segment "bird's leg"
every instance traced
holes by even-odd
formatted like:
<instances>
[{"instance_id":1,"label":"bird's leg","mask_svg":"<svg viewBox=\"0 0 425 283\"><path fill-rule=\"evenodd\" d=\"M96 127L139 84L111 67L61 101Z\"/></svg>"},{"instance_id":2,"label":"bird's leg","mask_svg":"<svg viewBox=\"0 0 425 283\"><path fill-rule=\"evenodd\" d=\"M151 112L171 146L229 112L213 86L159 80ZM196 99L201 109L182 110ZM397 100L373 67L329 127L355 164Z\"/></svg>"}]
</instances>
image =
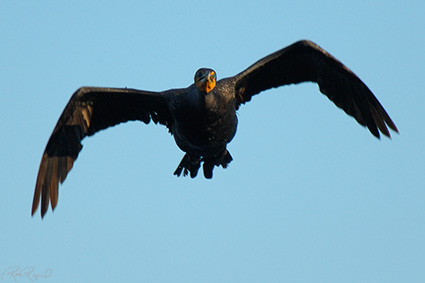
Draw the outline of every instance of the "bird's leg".
<instances>
[{"instance_id":1,"label":"bird's leg","mask_svg":"<svg viewBox=\"0 0 425 283\"><path fill-rule=\"evenodd\" d=\"M227 149L225 149L222 154L220 161L220 164L223 168L227 168L228 164L233 160L232 156L230 154ZM218 166L217 163L216 165Z\"/></svg>"},{"instance_id":2,"label":"bird's leg","mask_svg":"<svg viewBox=\"0 0 425 283\"><path fill-rule=\"evenodd\" d=\"M190 177L192 178L196 177L202 161L203 161L203 171L205 178L212 179L214 166L220 167L220 164L223 168L227 168L228 165L233 159L229 152L225 149L223 152L218 155L213 157L204 157L202 158L198 156L193 155L186 153L175 171L173 175L180 176L183 171L183 176L187 176L190 171Z\"/></svg>"},{"instance_id":3,"label":"bird's leg","mask_svg":"<svg viewBox=\"0 0 425 283\"><path fill-rule=\"evenodd\" d=\"M217 167L221 165L223 168L227 168L228 165L233 159L229 152L228 152L226 148L223 152L215 157L211 158L203 158L204 163L203 166L203 171L205 178L210 179L212 179L214 166L218 166Z\"/></svg>"},{"instance_id":4,"label":"bird's leg","mask_svg":"<svg viewBox=\"0 0 425 283\"><path fill-rule=\"evenodd\" d=\"M204 159L203 168L204 177L208 179L211 179L213 175L214 163L213 159Z\"/></svg>"},{"instance_id":5,"label":"bird's leg","mask_svg":"<svg viewBox=\"0 0 425 283\"><path fill-rule=\"evenodd\" d=\"M201 158L198 156L191 155L187 153L186 153L177 168L174 173L174 175L178 176L182 175L181 174L183 170L183 176L187 176L190 171L190 177L192 178L196 177L197 174L200 167Z\"/></svg>"}]
</instances>

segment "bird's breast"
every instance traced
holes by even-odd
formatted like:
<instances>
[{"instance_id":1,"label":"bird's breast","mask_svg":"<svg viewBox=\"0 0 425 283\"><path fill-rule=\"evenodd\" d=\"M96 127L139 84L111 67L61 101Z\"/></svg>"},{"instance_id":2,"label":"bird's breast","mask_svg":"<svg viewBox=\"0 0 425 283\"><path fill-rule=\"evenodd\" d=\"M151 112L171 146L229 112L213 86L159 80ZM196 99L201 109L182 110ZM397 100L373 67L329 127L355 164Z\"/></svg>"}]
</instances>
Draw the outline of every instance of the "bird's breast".
<instances>
[{"instance_id":1,"label":"bird's breast","mask_svg":"<svg viewBox=\"0 0 425 283\"><path fill-rule=\"evenodd\" d=\"M186 103L175 109L173 115L175 120L173 129L172 129L176 143L183 151L202 156L214 155L220 153L232 139L236 133L237 123L237 119L235 109L231 104L221 101L209 93L202 102L198 104L191 102Z\"/></svg>"}]
</instances>

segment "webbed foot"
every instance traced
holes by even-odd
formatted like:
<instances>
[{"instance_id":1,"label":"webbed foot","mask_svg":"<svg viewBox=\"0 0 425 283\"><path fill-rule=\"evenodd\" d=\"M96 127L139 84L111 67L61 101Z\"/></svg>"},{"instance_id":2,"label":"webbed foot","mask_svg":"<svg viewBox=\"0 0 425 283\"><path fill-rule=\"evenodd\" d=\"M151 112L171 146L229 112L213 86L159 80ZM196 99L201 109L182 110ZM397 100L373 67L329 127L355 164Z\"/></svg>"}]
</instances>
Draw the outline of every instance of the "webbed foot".
<instances>
[{"instance_id":1,"label":"webbed foot","mask_svg":"<svg viewBox=\"0 0 425 283\"><path fill-rule=\"evenodd\" d=\"M213 176L213 172L214 166L220 167L220 164L223 168L227 168L228 165L233 159L229 152L225 149L221 154L213 158L203 158L204 163L203 165L203 169L204 177L210 180Z\"/></svg>"},{"instance_id":2,"label":"webbed foot","mask_svg":"<svg viewBox=\"0 0 425 283\"><path fill-rule=\"evenodd\" d=\"M174 174L175 175L179 177L183 170L183 176L187 176L190 171L190 176L191 178L195 178L197 174L200 167L201 159L201 158L196 156L190 155L186 153L175 171Z\"/></svg>"},{"instance_id":3,"label":"webbed foot","mask_svg":"<svg viewBox=\"0 0 425 283\"><path fill-rule=\"evenodd\" d=\"M183 176L187 176L190 172L190 177L193 178L197 176L198 171L200 167L201 162L203 162L203 172L206 179L211 179L213 175L213 170L215 166L221 166L226 169L228 165L233 159L229 152L225 149L222 153L214 157L203 157L203 158L186 153L174 173L175 176L180 176L183 171Z\"/></svg>"}]
</instances>

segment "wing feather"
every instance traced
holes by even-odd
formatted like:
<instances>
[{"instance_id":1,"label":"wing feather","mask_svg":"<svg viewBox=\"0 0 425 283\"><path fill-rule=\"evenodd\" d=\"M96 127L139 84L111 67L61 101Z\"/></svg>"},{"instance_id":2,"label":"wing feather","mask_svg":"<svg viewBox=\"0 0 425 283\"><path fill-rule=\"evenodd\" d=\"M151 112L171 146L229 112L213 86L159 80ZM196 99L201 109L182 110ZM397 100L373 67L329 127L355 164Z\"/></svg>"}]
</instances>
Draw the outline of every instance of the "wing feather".
<instances>
[{"instance_id":1,"label":"wing feather","mask_svg":"<svg viewBox=\"0 0 425 283\"><path fill-rule=\"evenodd\" d=\"M333 56L311 41L304 40L295 43L264 58L255 63L239 74L235 76L235 95L237 102L237 107L251 100L252 96L271 88L304 82L316 82L319 86L321 92L349 115L354 117L359 124L367 126L371 133L379 138L379 131L390 138L387 126L398 133L397 128L385 110L367 86L350 70Z\"/></svg>"},{"instance_id":2,"label":"wing feather","mask_svg":"<svg viewBox=\"0 0 425 283\"><path fill-rule=\"evenodd\" d=\"M99 131L127 121L140 120L147 124L151 119L156 123L160 123L170 128L172 121L164 92L150 92L131 89L82 87L75 92L68 103L58 121L48 142L41 161L37 178L32 208L32 215L37 209L41 200L41 217L48 211L49 201L53 210L56 206L58 201L58 187L65 179L73 164L82 148L81 142L86 136L90 136Z\"/></svg>"}]
</instances>

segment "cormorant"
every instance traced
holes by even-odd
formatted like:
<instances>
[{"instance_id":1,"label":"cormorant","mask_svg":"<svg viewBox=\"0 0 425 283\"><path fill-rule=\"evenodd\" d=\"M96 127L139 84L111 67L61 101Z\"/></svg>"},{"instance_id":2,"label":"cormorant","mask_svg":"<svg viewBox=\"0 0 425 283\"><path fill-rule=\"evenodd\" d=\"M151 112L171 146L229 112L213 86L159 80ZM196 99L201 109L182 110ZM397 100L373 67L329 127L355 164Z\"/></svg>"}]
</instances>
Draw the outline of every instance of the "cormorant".
<instances>
[{"instance_id":1,"label":"cormorant","mask_svg":"<svg viewBox=\"0 0 425 283\"><path fill-rule=\"evenodd\" d=\"M147 124L152 121L166 126L174 138L177 146L186 153L173 174L195 177L201 165L205 178L211 178L214 166L226 167L233 160L226 147L235 135L238 121L236 112L241 105L251 100L252 96L271 88L304 82L317 82L321 92L349 115L353 116L359 124L367 127L373 135L379 138L381 133L390 137L387 126L396 132L397 128L378 100L369 89L352 71L331 55L313 42L303 39L258 61L235 76L217 80L215 70L201 67L195 74L193 84L186 88L168 90L161 92L155 92L124 88L82 87L75 92L66 106L55 127L43 154L37 178L32 208L32 216L37 209L41 198L41 217L47 212L49 203L54 211L58 201L58 184L63 182L82 148L81 142L85 137L112 126L132 120L139 120Z\"/></svg>"}]
</instances>

